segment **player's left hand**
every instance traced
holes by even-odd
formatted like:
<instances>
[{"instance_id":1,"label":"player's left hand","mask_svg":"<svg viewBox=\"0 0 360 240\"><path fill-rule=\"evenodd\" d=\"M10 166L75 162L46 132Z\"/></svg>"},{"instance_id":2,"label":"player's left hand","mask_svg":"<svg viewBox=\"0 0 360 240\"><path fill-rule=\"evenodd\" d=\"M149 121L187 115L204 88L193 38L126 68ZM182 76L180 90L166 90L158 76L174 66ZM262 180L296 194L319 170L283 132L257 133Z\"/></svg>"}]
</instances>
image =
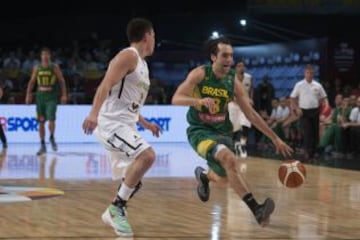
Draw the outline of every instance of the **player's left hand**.
<instances>
[{"instance_id":1,"label":"player's left hand","mask_svg":"<svg viewBox=\"0 0 360 240\"><path fill-rule=\"evenodd\" d=\"M66 104L67 102L67 96L66 95L62 95L60 100L61 102L61 104Z\"/></svg>"},{"instance_id":2,"label":"player's left hand","mask_svg":"<svg viewBox=\"0 0 360 240\"><path fill-rule=\"evenodd\" d=\"M278 137L274 140L273 141L274 146L275 144L276 149L276 153L280 153L286 158L291 157L292 153L293 155L294 150Z\"/></svg>"},{"instance_id":3,"label":"player's left hand","mask_svg":"<svg viewBox=\"0 0 360 240\"><path fill-rule=\"evenodd\" d=\"M152 132L153 136L159 137L162 132L162 131L161 127L156 124L152 123L149 123L149 125L147 125L147 129L148 129Z\"/></svg>"},{"instance_id":4,"label":"player's left hand","mask_svg":"<svg viewBox=\"0 0 360 240\"><path fill-rule=\"evenodd\" d=\"M96 128L97 124L97 117L90 114L84 121L82 125L82 127L84 131L84 133L88 135L92 134L93 130Z\"/></svg>"}]
</instances>

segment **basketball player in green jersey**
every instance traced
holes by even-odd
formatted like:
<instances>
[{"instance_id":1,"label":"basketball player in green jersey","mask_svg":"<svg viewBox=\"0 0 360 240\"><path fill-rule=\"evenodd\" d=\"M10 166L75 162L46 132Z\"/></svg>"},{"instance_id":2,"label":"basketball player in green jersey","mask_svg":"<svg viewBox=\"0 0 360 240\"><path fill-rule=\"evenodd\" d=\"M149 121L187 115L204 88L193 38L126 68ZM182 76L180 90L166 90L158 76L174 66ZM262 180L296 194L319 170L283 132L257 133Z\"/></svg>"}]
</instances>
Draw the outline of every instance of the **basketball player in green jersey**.
<instances>
[{"instance_id":1,"label":"basketball player in green jersey","mask_svg":"<svg viewBox=\"0 0 360 240\"><path fill-rule=\"evenodd\" d=\"M51 62L51 53L49 48L45 47L41 49L41 64L34 66L30 81L29 82L27 87L26 104L31 104L33 98L32 93L35 83L37 87L36 92L36 108L39 125L39 134L41 142L40 150L36 153L39 155L46 153L45 136L45 122L49 120L50 141L53 151L57 151L57 145L54 137L56 113L58 98L58 91L59 85L61 90L61 103L64 104L67 102L67 97L65 80L59 66Z\"/></svg>"},{"instance_id":2,"label":"basketball player in green jersey","mask_svg":"<svg viewBox=\"0 0 360 240\"><path fill-rule=\"evenodd\" d=\"M189 142L194 149L202 158L206 159L209 169L207 172L201 167L195 168L195 175L198 182L197 192L201 200L205 202L209 199L210 192L209 181L219 182L223 183L228 182L238 195L248 206L261 226L266 226L269 222L271 213L274 211L275 205L273 199L267 198L261 205L256 201L243 175L237 169L236 164L238 160L234 152L234 147L232 139L232 125L229 119L228 109L227 104L234 99L234 94L237 102L249 120L261 131L270 138L276 147L276 150L285 156L290 156L293 150L280 139L267 125L252 107L240 81L235 80L235 73L231 68L233 61L233 49L229 40L223 37L211 41L208 45L209 53L212 65L208 66L200 66L192 70L188 75L186 79L177 89L172 99L172 104L190 106L187 115L187 119L189 126L187 130L187 134Z\"/></svg>"}]
</instances>

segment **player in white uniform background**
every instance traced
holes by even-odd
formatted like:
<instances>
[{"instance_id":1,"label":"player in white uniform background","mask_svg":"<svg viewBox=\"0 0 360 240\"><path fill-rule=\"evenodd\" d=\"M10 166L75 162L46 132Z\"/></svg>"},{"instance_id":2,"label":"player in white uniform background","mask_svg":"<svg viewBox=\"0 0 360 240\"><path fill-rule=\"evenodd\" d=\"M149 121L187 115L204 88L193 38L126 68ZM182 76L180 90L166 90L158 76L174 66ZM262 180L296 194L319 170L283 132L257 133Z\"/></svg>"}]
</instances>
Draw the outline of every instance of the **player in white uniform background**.
<instances>
[{"instance_id":1,"label":"player in white uniform background","mask_svg":"<svg viewBox=\"0 0 360 240\"><path fill-rule=\"evenodd\" d=\"M228 104L229 116L231 122L232 122L233 126L234 138L233 136L235 146L236 154L242 158L247 158L247 151L246 147L249 131L251 127L251 123L246 117L242 110L240 109L239 105L233 101ZM249 100L253 105L253 89L252 76L245 72L246 68L245 63L240 59L236 64L235 68L237 79L242 82L245 92L249 95Z\"/></svg>"},{"instance_id":2,"label":"player in white uniform background","mask_svg":"<svg viewBox=\"0 0 360 240\"><path fill-rule=\"evenodd\" d=\"M127 214L125 208L127 202L140 187L143 176L152 165L155 160L155 153L153 149L137 132L137 121L146 129L149 129L154 135L158 137L161 131L158 126L147 121L140 115L140 111L146 99L150 85L148 66L144 58L153 54L155 43L155 35L152 23L146 19L138 18L134 18L128 23L127 30L127 36L130 43L130 47L124 49L117 54L110 62L105 76L97 90L95 95L90 113L83 122L83 128L86 134L90 134L94 131L95 135L107 151L111 161L113 180L122 180L115 198L103 214L102 219L105 223L113 227L116 233L120 236L133 236L133 232L131 226L127 220Z\"/></svg>"}]
</instances>

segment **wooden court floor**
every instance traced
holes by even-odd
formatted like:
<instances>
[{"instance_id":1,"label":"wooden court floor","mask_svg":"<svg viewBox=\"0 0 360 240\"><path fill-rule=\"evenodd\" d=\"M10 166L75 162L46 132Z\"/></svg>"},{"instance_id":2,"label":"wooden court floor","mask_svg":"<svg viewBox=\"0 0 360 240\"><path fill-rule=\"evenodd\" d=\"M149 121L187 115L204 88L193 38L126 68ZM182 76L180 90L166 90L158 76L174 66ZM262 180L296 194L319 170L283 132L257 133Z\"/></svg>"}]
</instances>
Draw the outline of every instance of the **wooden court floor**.
<instances>
[{"instance_id":1,"label":"wooden court floor","mask_svg":"<svg viewBox=\"0 0 360 240\"><path fill-rule=\"evenodd\" d=\"M145 176L143 189L129 202L128 210L129 220L133 227L135 235L133 239L143 240L164 239L173 240L186 239L190 240L247 239L302 239L306 240L325 239L360 239L360 171L355 171L307 165L307 182L299 189L286 189L277 180L277 171L280 161L250 157L246 161L247 169L245 175L256 198L261 201L269 195L276 201L276 208L272 216L270 225L264 229L257 225L254 218L248 209L231 189L225 186L212 186L210 200L203 204L198 198L195 191L196 183L192 175L195 164L201 163L192 152L186 152L180 147L182 161L187 164L178 166L178 153L171 154L173 146L157 147L159 154L169 153L168 158L158 159L149 175ZM116 236L112 229L102 223L100 216L112 199L118 185L109 178L107 166L100 157L89 162L89 155L76 155L73 150L67 150L68 154L49 154L42 158L33 157L28 153L20 154L18 148L0 157L0 189L15 186L54 188L63 191L65 195L24 202L0 202L0 239L117 239L124 239ZM90 171L88 175L80 173L77 177L75 172ZM177 170L185 173L181 176L176 175ZM80 167L76 162L84 160Z\"/></svg>"}]
</instances>

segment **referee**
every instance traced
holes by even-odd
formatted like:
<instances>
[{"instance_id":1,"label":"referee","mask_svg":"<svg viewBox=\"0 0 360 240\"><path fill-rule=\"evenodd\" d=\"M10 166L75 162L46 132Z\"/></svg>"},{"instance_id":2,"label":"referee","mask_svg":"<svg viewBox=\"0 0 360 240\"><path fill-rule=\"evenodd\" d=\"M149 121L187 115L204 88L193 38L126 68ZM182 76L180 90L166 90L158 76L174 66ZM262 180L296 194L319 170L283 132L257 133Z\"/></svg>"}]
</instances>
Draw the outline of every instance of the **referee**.
<instances>
[{"instance_id":1,"label":"referee","mask_svg":"<svg viewBox=\"0 0 360 240\"><path fill-rule=\"evenodd\" d=\"M304 143L305 153L304 160L308 160L314 157L314 155L319 139L319 106L322 104L328 105L327 95L322 85L318 82L313 79L314 73L314 69L312 65L306 65L304 71L305 78L295 84L294 88L290 96L291 98L291 107L293 111L296 111L296 114L301 114L301 125L303 130L304 136ZM299 104L299 108L297 108L297 103Z\"/></svg>"}]
</instances>

